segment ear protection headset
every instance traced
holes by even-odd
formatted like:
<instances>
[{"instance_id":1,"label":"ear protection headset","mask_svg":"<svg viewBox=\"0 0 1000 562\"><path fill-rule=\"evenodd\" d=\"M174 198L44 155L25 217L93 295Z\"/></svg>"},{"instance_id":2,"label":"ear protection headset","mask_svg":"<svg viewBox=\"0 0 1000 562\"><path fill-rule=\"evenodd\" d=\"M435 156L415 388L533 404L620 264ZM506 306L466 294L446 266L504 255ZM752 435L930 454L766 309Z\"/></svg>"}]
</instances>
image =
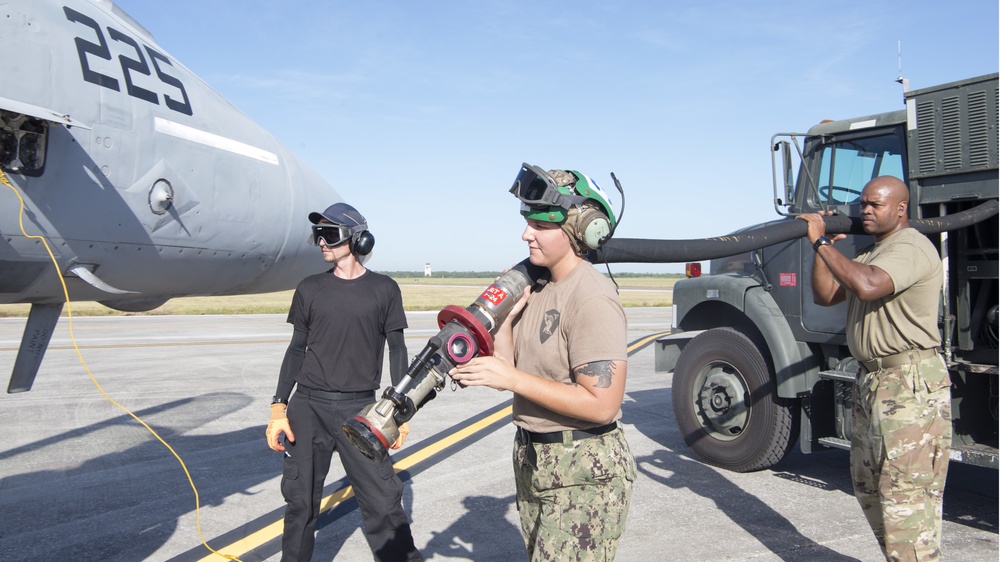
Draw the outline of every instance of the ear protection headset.
<instances>
[{"instance_id":1,"label":"ear protection headset","mask_svg":"<svg viewBox=\"0 0 1000 562\"><path fill-rule=\"evenodd\" d=\"M610 221L606 214L593 204L584 204L580 208L573 225L573 229L577 233L577 237L588 249L595 250L603 246L611 237L612 230Z\"/></svg>"},{"instance_id":2,"label":"ear protection headset","mask_svg":"<svg viewBox=\"0 0 1000 562\"><path fill-rule=\"evenodd\" d=\"M575 189L578 194L589 198L586 202L578 207L578 212L572 226L577 235L577 239L590 250L597 250L610 240L614 230L609 214L603 193L590 178L581 173L574 170L569 170L577 179ZM592 185L595 191L591 191Z\"/></svg>"},{"instance_id":3,"label":"ear protection headset","mask_svg":"<svg viewBox=\"0 0 1000 562\"><path fill-rule=\"evenodd\" d=\"M349 242L351 252L363 256L368 255L373 249L375 242L375 238L373 234L367 230L367 225L364 225L364 230L353 233Z\"/></svg>"}]
</instances>

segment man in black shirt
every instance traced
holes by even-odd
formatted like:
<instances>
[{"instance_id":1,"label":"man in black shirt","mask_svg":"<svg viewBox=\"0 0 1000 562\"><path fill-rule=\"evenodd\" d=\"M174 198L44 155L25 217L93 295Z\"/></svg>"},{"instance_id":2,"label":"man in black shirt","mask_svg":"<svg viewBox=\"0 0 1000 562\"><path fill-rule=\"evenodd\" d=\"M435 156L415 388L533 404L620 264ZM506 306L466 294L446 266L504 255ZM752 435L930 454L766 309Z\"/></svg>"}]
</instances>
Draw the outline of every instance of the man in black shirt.
<instances>
[{"instance_id":1,"label":"man in black shirt","mask_svg":"<svg viewBox=\"0 0 1000 562\"><path fill-rule=\"evenodd\" d=\"M294 327L292 339L284 357L266 434L269 447L285 454L281 490L287 503L282 542L282 561L306 561L312 557L324 483L333 455L337 450L360 507L365 535L377 561L405 561L424 560L413 542L408 520L401 504L403 486L389 459L376 463L367 459L351 444L340 427L375 399L380 384L384 349L388 341L391 380L395 385L405 374L407 359L403 331L407 326L398 285L389 277L367 270L360 259L371 251L375 241L362 214L346 203L338 203L308 216L313 225L312 241L321 249L324 261L334 266L327 272L305 278L296 289L287 319ZM401 446L410 429L403 423L393 450Z\"/></svg>"}]
</instances>

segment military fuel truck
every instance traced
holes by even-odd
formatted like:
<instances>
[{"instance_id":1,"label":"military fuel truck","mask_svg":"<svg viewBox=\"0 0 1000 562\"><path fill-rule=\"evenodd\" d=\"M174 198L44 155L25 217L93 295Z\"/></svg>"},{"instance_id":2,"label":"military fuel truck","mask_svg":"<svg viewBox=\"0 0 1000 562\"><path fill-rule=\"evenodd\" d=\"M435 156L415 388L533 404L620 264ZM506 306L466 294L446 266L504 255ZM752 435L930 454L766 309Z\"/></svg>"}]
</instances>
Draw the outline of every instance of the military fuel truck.
<instances>
[{"instance_id":1,"label":"military fuel truck","mask_svg":"<svg viewBox=\"0 0 1000 562\"><path fill-rule=\"evenodd\" d=\"M696 241L611 240L605 262L670 262L711 259L710 274L684 279L674 285L672 334L655 342L655 370L673 373L672 395L675 418L686 443L701 461L734 471L760 470L778 463L797 443L804 454L826 447L850 449L852 384L861 365L849 354L845 338L846 304L826 308L814 304L810 280L815 251L804 236L806 224L793 216L832 209L839 216L827 218L827 232L849 234L836 248L850 258L873 241L859 225L861 188L873 177L896 175L910 187L909 221L938 247L945 268L939 318L944 356L951 375L954 435L951 460L997 468L998 424L998 220L998 77L993 74L903 93L903 109L853 119L821 122L804 134L778 133L771 140L775 208L781 219L715 239Z\"/></svg>"}]
</instances>

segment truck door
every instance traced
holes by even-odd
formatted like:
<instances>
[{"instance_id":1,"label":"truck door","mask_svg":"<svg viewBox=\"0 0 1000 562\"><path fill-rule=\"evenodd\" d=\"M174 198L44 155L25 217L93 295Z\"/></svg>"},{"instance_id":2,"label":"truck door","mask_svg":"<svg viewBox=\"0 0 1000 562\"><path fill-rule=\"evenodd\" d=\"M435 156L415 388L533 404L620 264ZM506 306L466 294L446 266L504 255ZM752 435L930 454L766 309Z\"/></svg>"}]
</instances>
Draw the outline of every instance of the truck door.
<instances>
[{"instance_id":1,"label":"truck door","mask_svg":"<svg viewBox=\"0 0 1000 562\"><path fill-rule=\"evenodd\" d=\"M800 190L801 212L815 212L826 209L851 217L859 217L861 192L866 183L876 177L887 175L896 177L906 181L902 129L898 128L862 131L807 139L805 157L800 173L799 184L808 186L803 194ZM840 334L845 333L846 313L846 302L832 307L824 307L814 304L811 287L814 252L806 237L800 240L801 277L803 281L802 302L802 325L807 331ZM850 236L836 243L837 250L852 259L859 250L871 244L872 236ZM805 166L810 166L811 175L805 173Z\"/></svg>"}]
</instances>

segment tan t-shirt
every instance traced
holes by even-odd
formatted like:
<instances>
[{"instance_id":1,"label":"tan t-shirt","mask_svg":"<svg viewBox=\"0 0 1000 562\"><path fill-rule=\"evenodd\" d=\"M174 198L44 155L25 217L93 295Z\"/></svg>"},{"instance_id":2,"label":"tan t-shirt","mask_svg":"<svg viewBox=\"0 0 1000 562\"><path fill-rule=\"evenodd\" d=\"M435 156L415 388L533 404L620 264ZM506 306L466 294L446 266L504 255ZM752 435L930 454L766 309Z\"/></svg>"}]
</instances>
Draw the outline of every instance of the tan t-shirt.
<instances>
[{"instance_id":1,"label":"tan t-shirt","mask_svg":"<svg viewBox=\"0 0 1000 562\"><path fill-rule=\"evenodd\" d=\"M540 291L531 295L525 308L514 327L514 361L518 369L545 378L570 384L574 382L573 368L595 361L627 361L627 323L619 298L611 281L602 275L589 262L583 261L566 278L556 283L550 282ZM559 414L515 394L513 401L513 421L518 425L532 431L544 432L595 427L594 423ZM621 418L620 408L614 419Z\"/></svg>"},{"instance_id":2,"label":"tan t-shirt","mask_svg":"<svg viewBox=\"0 0 1000 562\"><path fill-rule=\"evenodd\" d=\"M861 251L854 261L878 267L887 273L893 282L893 293L883 298L868 302L860 300L851 292L847 291L847 342L852 355L863 362L916 348L931 349L940 346L940 336L937 323L942 279L942 265L937 251L928 239L913 228L906 228Z\"/></svg>"}]
</instances>

